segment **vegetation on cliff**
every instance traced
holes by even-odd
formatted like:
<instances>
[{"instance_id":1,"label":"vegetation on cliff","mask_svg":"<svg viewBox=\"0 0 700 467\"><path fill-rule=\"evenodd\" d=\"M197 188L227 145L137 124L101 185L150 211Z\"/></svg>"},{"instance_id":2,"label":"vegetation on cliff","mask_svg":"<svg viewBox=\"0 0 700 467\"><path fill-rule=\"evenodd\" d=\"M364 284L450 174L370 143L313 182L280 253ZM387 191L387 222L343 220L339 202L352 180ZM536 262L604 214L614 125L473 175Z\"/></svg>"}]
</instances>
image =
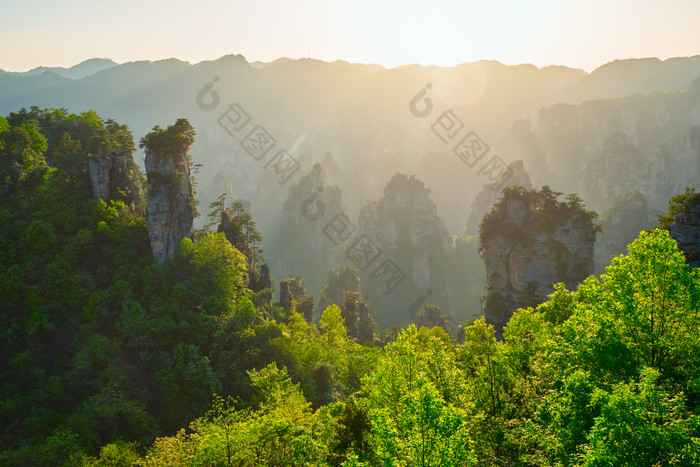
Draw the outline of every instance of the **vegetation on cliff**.
<instances>
[{"instance_id":1,"label":"vegetation on cliff","mask_svg":"<svg viewBox=\"0 0 700 467\"><path fill-rule=\"evenodd\" d=\"M676 216L685 212L699 203L700 203L700 193L696 193L694 187L686 187L683 193L675 194L670 200L668 206L668 212L662 215L658 215L659 227L668 230L671 225L676 221Z\"/></svg>"},{"instance_id":2,"label":"vegetation on cliff","mask_svg":"<svg viewBox=\"0 0 700 467\"><path fill-rule=\"evenodd\" d=\"M598 217L596 213L587 209L582 199L575 194L567 195L564 202L557 201L563 193L554 192L546 185L540 190L528 190L517 186L504 188L502 197L489 214L484 217L480 226L480 251L486 267L488 291L484 314L488 322L493 323L499 335L515 310L522 307L535 306L544 301L555 283L561 282L570 287L575 287L594 271L594 245L596 234L602 228L593 221Z\"/></svg>"},{"instance_id":3,"label":"vegetation on cliff","mask_svg":"<svg viewBox=\"0 0 700 467\"><path fill-rule=\"evenodd\" d=\"M700 306L700 269L691 269L665 230L642 233L599 279L590 276L573 292L559 284L543 305L517 310L497 341L493 327L482 319L464 323L462 342L456 342L441 328L404 328L391 343L371 338L364 346L348 335L347 325L355 322L350 304L361 303L356 271L337 272L323 292L328 302L317 325L308 323L296 308L304 291L299 281L290 286L292 298L287 309L274 303L270 309L257 304L247 276L250 262L222 233L207 232L181 241L174 255L161 263L152 257L146 220L121 201L100 202L91 196L86 179L87 149L76 150L71 162L62 166L55 148L67 134L72 141L88 141L106 127L96 115L41 111L44 120L13 115L0 119L0 330L0 465L278 465L611 465L697 464L700 460L700 345L697 310ZM555 193L527 197L535 208L531 221L548 229L551 213L580 212L591 221L575 196L560 204Z\"/></svg>"},{"instance_id":4,"label":"vegetation on cliff","mask_svg":"<svg viewBox=\"0 0 700 467\"><path fill-rule=\"evenodd\" d=\"M503 191L503 195L499 203L483 218L479 228L480 244L482 250L489 241L498 235L503 236L526 247L534 241L533 235L537 232L553 233L562 218L573 218L579 222L594 221L598 216L596 212L587 209L582 199L575 194L570 194L565 197L566 201L562 202L557 199L564 193L552 191L546 184L541 190L532 189L528 190L520 186L506 187ZM516 218L509 211L510 201L516 201L522 208L522 215ZM591 224L597 232L602 228L596 224Z\"/></svg>"}]
</instances>

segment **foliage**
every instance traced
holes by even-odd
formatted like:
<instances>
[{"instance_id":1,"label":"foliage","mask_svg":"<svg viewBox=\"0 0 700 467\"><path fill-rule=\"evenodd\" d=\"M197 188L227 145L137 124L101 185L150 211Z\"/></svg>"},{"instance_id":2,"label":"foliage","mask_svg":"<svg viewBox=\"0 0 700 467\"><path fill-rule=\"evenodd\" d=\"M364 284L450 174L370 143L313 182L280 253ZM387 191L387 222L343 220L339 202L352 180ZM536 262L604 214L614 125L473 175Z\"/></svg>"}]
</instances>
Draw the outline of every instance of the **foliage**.
<instances>
[{"instance_id":1,"label":"foliage","mask_svg":"<svg viewBox=\"0 0 700 467\"><path fill-rule=\"evenodd\" d=\"M97 455L104 445L104 458L128 455L114 443L124 440L142 445L204 413L213 393L225 389L224 379L256 366L256 358L243 359L240 365L232 364L236 353L245 351L230 343L236 333L264 323L247 299L245 258L218 234L182 246L176 259L161 266L153 263L145 220L122 202L93 202L83 176L88 161L84 148L92 138L108 133L130 139L127 128L109 121L105 126L93 111L76 116L63 111L41 111L35 108L0 119L1 157L15 157L18 165L1 165L8 171L0 200L0 385L2 391L0 453L1 464L59 464L84 455ZM115 137L118 144L128 149L129 141ZM246 343L270 340L253 335ZM69 146L72 160L65 157Z\"/></svg>"},{"instance_id":2,"label":"foliage","mask_svg":"<svg viewBox=\"0 0 700 467\"><path fill-rule=\"evenodd\" d=\"M359 344L348 332L360 288L356 269L333 270L324 291L324 309L318 325L310 324L292 307L280 324L264 308L255 306L247 275L250 260L220 232L183 240L174 257L160 264L152 259L145 219L121 202L95 202L77 176L87 159L75 157L104 126L93 111L73 117L66 112L30 110L0 119L0 154L5 160L0 200L0 465L327 465L331 466L448 465L697 465L700 461L700 340L698 332L700 270L691 270L665 229L642 233L599 279L591 276L572 292L559 283L545 304L516 311L498 340L491 325L479 318L464 328L463 343L457 345L443 329L409 326L383 347ZM503 195L530 199L533 219L545 225L551 212L581 211L580 200L570 195L565 203L556 202L558 194L544 191L532 196L516 188ZM304 293L300 280L293 287L294 300ZM438 316L438 308L429 305L423 311ZM146 143L161 144L160 135Z\"/></svg>"},{"instance_id":3,"label":"foliage","mask_svg":"<svg viewBox=\"0 0 700 467\"><path fill-rule=\"evenodd\" d=\"M145 150L147 154L154 153L167 158L173 158L183 154L187 161L184 165L184 170L177 169L167 174L163 174L152 171L148 173L149 183L153 188L154 184L167 185L171 184L179 186L187 179L193 195L188 200L190 209L194 217L198 217L197 183L195 175L200 165L194 164L189 152L194 142L196 133L194 129L187 119L179 118L176 123L164 129L157 125L148 134L141 138L139 147Z\"/></svg>"},{"instance_id":4,"label":"foliage","mask_svg":"<svg viewBox=\"0 0 700 467\"><path fill-rule=\"evenodd\" d=\"M670 200L668 204L668 212L664 215L659 214L658 217L659 223L659 227L667 230L675 221L675 216L686 211L688 207L695 204L700 201L700 193L696 193L694 187L686 187L683 193L674 195Z\"/></svg>"},{"instance_id":5,"label":"foliage","mask_svg":"<svg viewBox=\"0 0 700 467\"><path fill-rule=\"evenodd\" d=\"M416 327L412 325L398 336L398 340L387 347L384 358L376 370L363 381L367 392L366 400L371 426L369 437L371 452L356 453L370 462L375 455L377 465L410 465L433 466L472 465L476 460L471 449L467 411L457 403L463 391L453 352L448 343L433 337L422 343Z\"/></svg>"},{"instance_id":6,"label":"foliage","mask_svg":"<svg viewBox=\"0 0 700 467\"><path fill-rule=\"evenodd\" d=\"M601 231L600 225L593 223L597 217L597 213L586 208L582 203L582 199L575 194L566 195L566 202L561 202L557 199L563 193L553 191L546 185L540 190L534 189L530 190L517 186L504 188L501 200L494 206L493 210L484 217L479 227L480 249L484 249L489 241L497 235L504 237L511 244L519 243L526 247L533 243L532 232L540 232L553 233L554 229L565 219L569 219L576 224L589 225L593 231ZM514 218L513 212L518 212Z\"/></svg>"},{"instance_id":7,"label":"foliage","mask_svg":"<svg viewBox=\"0 0 700 467\"><path fill-rule=\"evenodd\" d=\"M19 124L15 126L10 126L5 118L0 118L0 194L8 191L17 186L26 179L30 173L45 165L43 154L47 147L47 142L45 137L39 133L36 122L32 121Z\"/></svg>"},{"instance_id":8,"label":"foliage","mask_svg":"<svg viewBox=\"0 0 700 467\"><path fill-rule=\"evenodd\" d=\"M236 409L232 401L217 397L207 415L190 424L191 435L181 431L175 437L158 439L144 461L144 465L210 465L243 466L276 465L289 466L316 465L323 458L324 446L328 444L329 431L323 429L323 423L327 421L326 410L312 413L298 386L293 384L284 368L280 369L273 363L260 370L248 372L253 385L259 392L260 403L257 409Z\"/></svg>"},{"instance_id":9,"label":"foliage","mask_svg":"<svg viewBox=\"0 0 700 467\"><path fill-rule=\"evenodd\" d=\"M196 234L202 235L208 231L214 226L218 225L217 232L223 232L230 243L247 258L248 263L254 269L256 265L264 261L263 250L260 246L262 242L262 236L256 228L251 214L247 212L242 201L238 200L233 200L228 208L225 205L226 194L221 194L218 199L210 204L211 211L208 215L209 222Z\"/></svg>"},{"instance_id":10,"label":"foliage","mask_svg":"<svg viewBox=\"0 0 700 467\"><path fill-rule=\"evenodd\" d=\"M174 151L181 152L183 149L188 150L193 143L196 133L191 124L185 118L180 118L173 124L164 129L157 125L153 127L152 131L142 138L140 141L139 147L148 151L156 151L161 152Z\"/></svg>"},{"instance_id":11,"label":"foliage","mask_svg":"<svg viewBox=\"0 0 700 467\"><path fill-rule=\"evenodd\" d=\"M318 303L320 308L323 309L332 304L339 306L343 306L345 302L345 297L347 292L355 292L360 293L360 280L357 268L351 265L344 265L339 268L328 272L327 281L322 289L320 298Z\"/></svg>"}]
</instances>

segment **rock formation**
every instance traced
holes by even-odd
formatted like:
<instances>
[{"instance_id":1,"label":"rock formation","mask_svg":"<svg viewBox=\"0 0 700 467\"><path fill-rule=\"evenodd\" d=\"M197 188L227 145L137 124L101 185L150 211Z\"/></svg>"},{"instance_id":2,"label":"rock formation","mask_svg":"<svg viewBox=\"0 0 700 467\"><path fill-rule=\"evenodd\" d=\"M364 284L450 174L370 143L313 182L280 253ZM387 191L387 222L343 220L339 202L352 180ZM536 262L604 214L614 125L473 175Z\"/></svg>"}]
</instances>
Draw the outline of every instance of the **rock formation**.
<instances>
[{"instance_id":1,"label":"rock formation","mask_svg":"<svg viewBox=\"0 0 700 467\"><path fill-rule=\"evenodd\" d=\"M260 283L262 288L271 288L272 286L272 282L270 274L269 267L267 264L262 264L260 270Z\"/></svg>"},{"instance_id":2,"label":"rock formation","mask_svg":"<svg viewBox=\"0 0 700 467\"><path fill-rule=\"evenodd\" d=\"M545 186L541 191L529 191L519 187L504 190L503 198L483 220L480 228L481 254L486 265L488 292L484 313L486 320L493 324L499 334L516 309L536 305L546 300L548 294L553 293L553 284L563 282L570 290L594 272L594 246L597 228L593 222L596 214L588 212L576 196L567 197L567 202L557 202L558 195Z\"/></svg>"},{"instance_id":3,"label":"rock formation","mask_svg":"<svg viewBox=\"0 0 700 467\"><path fill-rule=\"evenodd\" d=\"M363 301L358 301L357 305L358 321L358 342L361 344L372 341L373 337L372 323L367 304Z\"/></svg>"},{"instance_id":4,"label":"rock formation","mask_svg":"<svg viewBox=\"0 0 700 467\"><path fill-rule=\"evenodd\" d=\"M177 124L165 130L156 129L144 138L141 145L146 151L145 165L147 173L148 185L147 220L152 251L155 258L161 263L167 257L173 256L181 240L191 235L196 206L190 175L190 164L187 154L190 145L194 138L181 129L186 124L190 134L194 132L186 121L178 120ZM183 132L187 138L183 137Z\"/></svg>"},{"instance_id":5,"label":"rock formation","mask_svg":"<svg viewBox=\"0 0 700 467\"><path fill-rule=\"evenodd\" d=\"M249 267L249 287L252 291L257 292L263 290L272 288L272 280L271 280L269 268L267 264L262 264L258 270Z\"/></svg>"},{"instance_id":6,"label":"rock formation","mask_svg":"<svg viewBox=\"0 0 700 467\"><path fill-rule=\"evenodd\" d=\"M589 101L576 105L561 103L541 109L534 129L530 130L528 121L513 125L512 132L493 148L506 160L522 159L530 171L533 183L552 183L553 188L563 188L580 193L592 207L603 212L611 208L620 196L637 191L647 196L651 212L661 212L672 195L687 186L697 185L700 181L700 79L696 79L685 92L647 94Z\"/></svg>"},{"instance_id":7,"label":"rock formation","mask_svg":"<svg viewBox=\"0 0 700 467\"><path fill-rule=\"evenodd\" d=\"M282 218L272 265L274 275L278 277L291 276L300 276L306 279L310 295L318 294L323 284L323 279L329 270L336 268L346 262L343 245L336 244L334 239L324 230L339 216L347 216L342 200L340 189L334 185L327 185L321 164L315 164L310 172L302 177L299 182L291 187L283 208Z\"/></svg>"},{"instance_id":8,"label":"rock formation","mask_svg":"<svg viewBox=\"0 0 700 467\"><path fill-rule=\"evenodd\" d=\"M472 236L478 235L479 226L484 216L489 213L500 197L502 192L494 188L493 184L486 184L482 190L476 197L472 203L470 212L465 229L465 235ZM508 180L507 186L520 186L526 189L530 189L532 187L530 179L522 161L518 160L509 164L508 169L512 174Z\"/></svg>"},{"instance_id":9,"label":"rock formation","mask_svg":"<svg viewBox=\"0 0 700 467\"><path fill-rule=\"evenodd\" d=\"M430 190L414 176L396 173L385 187L383 197L362 207L359 218L357 242L363 241L365 236L381 256L372 264L361 264L366 259L361 257L358 266L363 272L363 287L371 298L374 309L382 311L375 316L381 327L400 322L410 322L409 312L411 303L428 289L432 290L431 300L442 306L446 305L447 263L451 239L430 197ZM377 269L384 260L390 260L405 277L398 292L386 289Z\"/></svg>"},{"instance_id":10,"label":"rock formation","mask_svg":"<svg viewBox=\"0 0 700 467\"><path fill-rule=\"evenodd\" d=\"M133 204L138 213L143 209L141 195L141 180L142 176L136 164L130 151L123 149L117 149L113 151L101 151L95 154L88 154L88 174L90 187L95 200L101 200L108 202L112 200L124 202L127 206Z\"/></svg>"},{"instance_id":11,"label":"rock formation","mask_svg":"<svg viewBox=\"0 0 700 467\"><path fill-rule=\"evenodd\" d=\"M700 267L700 197L697 197L688 204L683 212L675 216L675 221L669 228L669 235L677 241L679 250L685 253L687 262L694 268Z\"/></svg>"},{"instance_id":12,"label":"rock formation","mask_svg":"<svg viewBox=\"0 0 700 467\"><path fill-rule=\"evenodd\" d=\"M417 327L425 327L429 329L436 327L441 327L448 332L450 331L447 321L444 315L437 306L428 304L421 308L420 312L419 312L415 323Z\"/></svg>"},{"instance_id":13,"label":"rock formation","mask_svg":"<svg viewBox=\"0 0 700 467\"><path fill-rule=\"evenodd\" d=\"M292 302L291 295L289 285L290 285L289 280L282 280L280 283L279 301L280 305L285 311L289 311L291 308L291 300Z\"/></svg>"},{"instance_id":14,"label":"rock formation","mask_svg":"<svg viewBox=\"0 0 700 467\"><path fill-rule=\"evenodd\" d=\"M238 238L243 235L243 228L242 224L236 225L233 221L231 215L228 210L222 210L221 215L220 222L217 228L217 233L221 233L223 232L229 242L234 246L236 246Z\"/></svg>"},{"instance_id":15,"label":"rock formation","mask_svg":"<svg viewBox=\"0 0 700 467\"><path fill-rule=\"evenodd\" d=\"M303 297L297 304L296 311L302 315L307 323L307 324L311 324L313 321L313 316L314 304L313 297Z\"/></svg>"}]
</instances>

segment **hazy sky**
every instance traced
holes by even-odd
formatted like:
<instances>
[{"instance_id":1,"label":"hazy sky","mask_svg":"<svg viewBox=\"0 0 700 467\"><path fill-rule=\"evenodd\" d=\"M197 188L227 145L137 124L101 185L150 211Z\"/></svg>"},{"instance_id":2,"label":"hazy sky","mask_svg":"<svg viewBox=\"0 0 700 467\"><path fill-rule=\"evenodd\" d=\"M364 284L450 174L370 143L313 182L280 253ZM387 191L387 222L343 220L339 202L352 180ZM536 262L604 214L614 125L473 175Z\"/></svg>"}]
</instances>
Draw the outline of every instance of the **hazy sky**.
<instances>
[{"instance_id":1,"label":"hazy sky","mask_svg":"<svg viewBox=\"0 0 700 467\"><path fill-rule=\"evenodd\" d=\"M414 63L450 66L458 63L483 59L495 59L507 64L532 63L538 66L561 64L591 70L613 59L656 56L662 58L700 54L700 0L535 0L427 1L423 2L367 0L213 0L200 2L177 0L122 0L111 2L98 0L16 1L2 0L0 11L0 70L22 71L38 66L70 66L91 57L107 57L119 62L176 57L194 63L233 53L243 54L249 61L307 57L331 61L336 59L393 66Z\"/></svg>"}]
</instances>

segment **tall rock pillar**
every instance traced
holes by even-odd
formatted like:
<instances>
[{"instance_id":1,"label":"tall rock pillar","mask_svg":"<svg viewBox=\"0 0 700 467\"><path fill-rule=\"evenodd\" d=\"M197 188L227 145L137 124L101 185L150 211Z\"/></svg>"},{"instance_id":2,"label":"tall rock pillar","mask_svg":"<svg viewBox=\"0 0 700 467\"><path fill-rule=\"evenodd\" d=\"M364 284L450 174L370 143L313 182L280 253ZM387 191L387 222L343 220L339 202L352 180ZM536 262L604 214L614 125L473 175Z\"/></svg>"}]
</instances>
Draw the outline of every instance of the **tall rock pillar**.
<instances>
[{"instance_id":1,"label":"tall rock pillar","mask_svg":"<svg viewBox=\"0 0 700 467\"><path fill-rule=\"evenodd\" d=\"M141 140L141 145L146 151L145 165L147 173L148 185L147 220L153 256L161 263L165 258L173 256L181 240L191 235L196 209L196 204L190 177L190 164L187 153L194 139L194 132L186 120L180 119L176 124L164 130L157 127Z\"/></svg>"}]
</instances>

